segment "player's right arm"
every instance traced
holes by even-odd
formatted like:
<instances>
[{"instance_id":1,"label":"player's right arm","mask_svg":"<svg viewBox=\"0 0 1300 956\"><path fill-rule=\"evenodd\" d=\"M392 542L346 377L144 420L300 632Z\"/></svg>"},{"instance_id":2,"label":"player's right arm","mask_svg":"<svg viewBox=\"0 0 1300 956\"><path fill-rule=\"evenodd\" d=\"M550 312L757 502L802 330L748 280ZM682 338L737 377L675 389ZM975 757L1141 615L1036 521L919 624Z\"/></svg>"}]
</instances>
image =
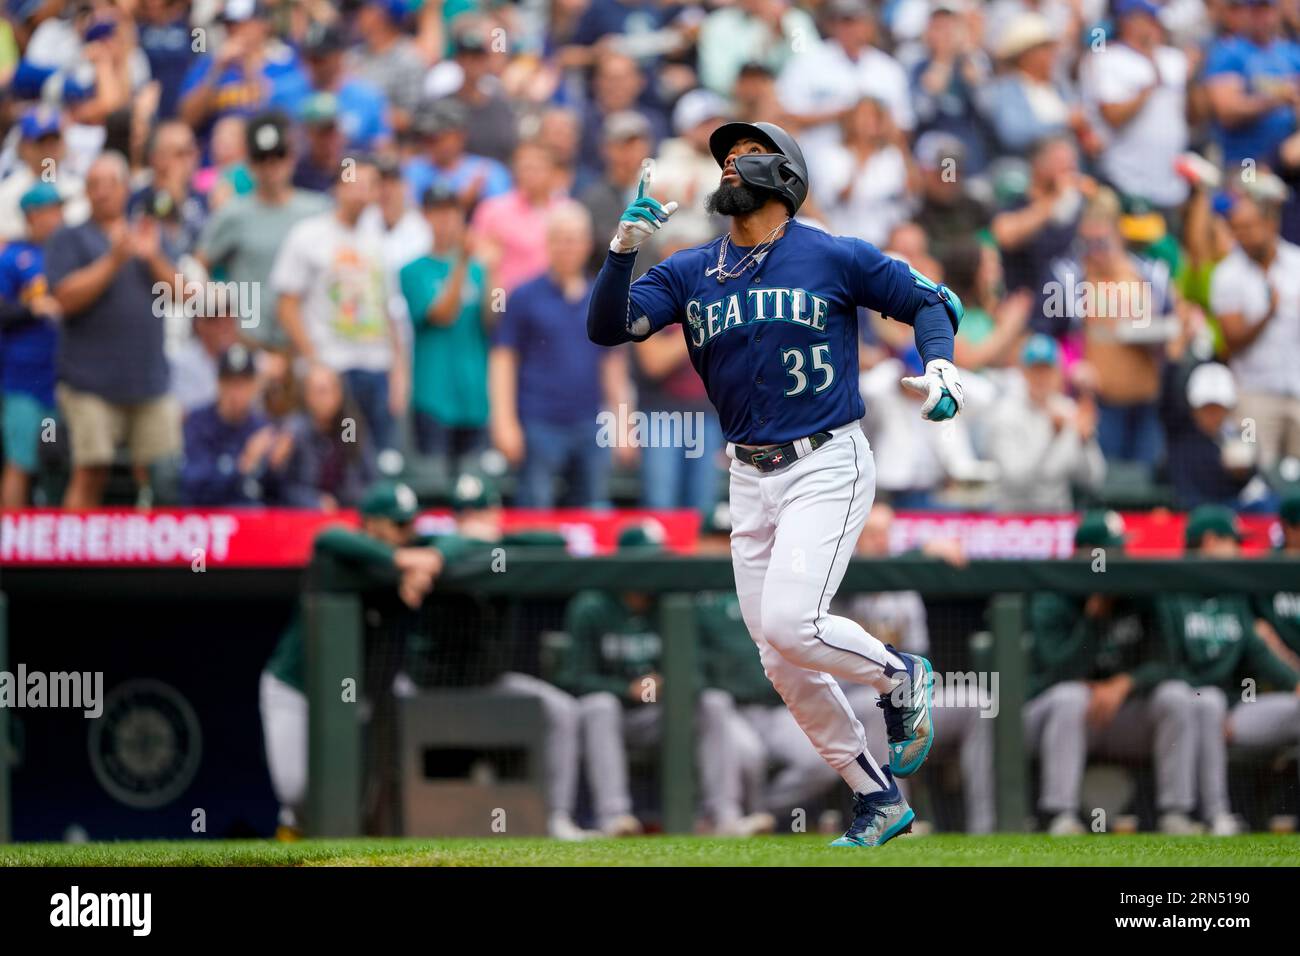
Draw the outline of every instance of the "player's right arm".
<instances>
[{"instance_id":1,"label":"player's right arm","mask_svg":"<svg viewBox=\"0 0 1300 956\"><path fill-rule=\"evenodd\" d=\"M633 285L631 281L637 250L644 241L659 230L677 208L677 202L662 204L645 194L647 178L643 176L635 199L623 213L606 259L596 277L589 303L587 330L590 340L596 344L613 347L630 341L640 341L674 321L681 313L677 282L670 268L664 263L655 266Z\"/></svg>"}]
</instances>

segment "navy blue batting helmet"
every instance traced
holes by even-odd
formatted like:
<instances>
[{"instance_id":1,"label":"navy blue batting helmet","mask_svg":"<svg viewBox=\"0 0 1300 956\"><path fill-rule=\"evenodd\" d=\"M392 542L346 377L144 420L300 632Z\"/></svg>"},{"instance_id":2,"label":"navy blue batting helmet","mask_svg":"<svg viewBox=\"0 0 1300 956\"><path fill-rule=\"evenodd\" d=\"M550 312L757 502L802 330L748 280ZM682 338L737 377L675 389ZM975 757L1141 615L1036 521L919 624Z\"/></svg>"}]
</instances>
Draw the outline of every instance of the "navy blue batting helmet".
<instances>
[{"instance_id":1,"label":"navy blue batting helmet","mask_svg":"<svg viewBox=\"0 0 1300 956\"><path fill-rule=\"evenodd\" d=\"M710 137L710 151L720 166L724 166L730 149L741 139L753 139L767 146L772 153L738 156L735 163L737 175L749 186L774 192L784 201L791 214L795 214L807 197L809 186L808 169L800 148L794 138L780 126L764 122L756 123L732 122L718 127Z\"/></svg>"}]
</instances>

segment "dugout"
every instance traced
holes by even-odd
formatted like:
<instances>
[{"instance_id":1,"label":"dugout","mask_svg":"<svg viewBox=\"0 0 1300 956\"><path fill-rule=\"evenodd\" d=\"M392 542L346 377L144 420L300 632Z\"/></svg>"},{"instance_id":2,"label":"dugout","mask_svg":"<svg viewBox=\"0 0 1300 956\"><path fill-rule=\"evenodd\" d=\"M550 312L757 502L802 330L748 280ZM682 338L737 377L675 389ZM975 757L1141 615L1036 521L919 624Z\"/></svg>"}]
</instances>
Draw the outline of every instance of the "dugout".
<instances>
[{"instance_id":1,"label":"dugout","mask_svg":"<svg viewBox=\"0 0 1300 956\"><path fill-rule=\"evenodd\" d=\"M90 734L80 713L0 710L0 741L9 741L0 779L0 831L6 839L64 840L75 823L92 839L192 835L193 810L206 810L206 836L257 836L275 812L262 750L256 698L257 674L298 601L308 616L308 697L326 704L311 707L309 829L323 835L353 835L372 828L366 809L367 787L379 773L374 756L393 744L366 738L388 732L363 709L338 701L339 680L361 672L373 699L407 649L385 644L384 633L367 633L366 604L345 575L326 567L302 571L211 568L202 574L177 568L6 568L0 578L0 671L21 660L31 669L104 669L107 687L134 683L125 697L167 717L136 732L169 734L189 746L189 716L199 725L200 760L179 744L162 767L148 767L171 782L140 795L145 783L92 755ZM451 567L422 611L422 627L460 644L460 652L439 658L435 686L480 687L503 668L538 671L569 596L584 587L622 591L630 581L659 596L660 629L665 638L665 729L656 786L662 826L670 832L689 832L695 819L693 701L688 678L695 666L694 593L734 586L728 558L609 555L591 559L525 548L509 554L504 574L485 562ZM1297 588L1300 561L1270 556L1232 561L1111 559L1102 573L1085 561L974 560L961 569L928 559L853 560L840 593L917 590L930 610L939 668L993 668L1000 677L995 739L999 829L1024 829L1032 791L1019 714L1025 688L1023 597L1035 591L1153 595L1168 591L1268 593ZM1259 801L1295 806L1295 766L1254 768L1250 782ZM396 751L379 761L397 775ZM155 684L178 691L182 704Z\"/></svg>"}]
</instances>

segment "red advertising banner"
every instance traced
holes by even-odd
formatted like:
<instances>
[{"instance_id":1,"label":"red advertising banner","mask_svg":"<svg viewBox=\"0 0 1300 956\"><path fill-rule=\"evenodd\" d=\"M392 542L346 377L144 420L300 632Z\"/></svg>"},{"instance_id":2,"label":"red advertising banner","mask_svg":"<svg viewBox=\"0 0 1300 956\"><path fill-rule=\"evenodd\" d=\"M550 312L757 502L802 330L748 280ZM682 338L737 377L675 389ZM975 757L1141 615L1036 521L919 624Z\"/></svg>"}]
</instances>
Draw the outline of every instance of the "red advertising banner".
<instances>
[{"instance_id":1,"label":"red advertising banner","mask_svg":"<svg viewBox=\"0 0 1300 956\"><path fill-rule=\"evenodd\" d=\"M32 509L0 514L0 566L141 567L191 564L201 557L208 567L253 568L304 567L308 561L314 536L331 523L358 524L354 511L330 515L291 509L160 509L144 513L128 509L75 512ZM1072 554L1077 515L994 515L973 513L901 512L891 529L891 552L909 552L934 538L957 539L971 559L1023 558L1032 559L1060 558ZM614 551L620 530L632 523L651 520L662 526L666 545L672 552L691 553L698 539L699 519L693 511L600 511L569 509L541 511L505 509L502 520L503 531L550 529L564 536L568 552L579 557ZM1183 552L1184 515L1157 512L1124 514L1128 555L1147 557L1171 557ZM1274 546L1279 532L1273 516L1242 516L1245 552L1257 554ZM451 513L437 510L421 514L416 527L427 535L454 531Z\"/></svg>"},{"instance_id":2,"label":"red advertising banner","mask_svg":"<svg viewBox=\"0 0 1300 956\"><path fill-rule=\"evenodd\" d=\"M892 553L901 553L918 548L931 539L955 539L961 542L968 558L973 560L1002 558L1039 559L1069 557L1073 552L1073 536L1079 519L1077 514L1046 515L914 512L899 512L891 528L890 545ZM1176 557L1184 552L1185 515L1163 511L1122 513L1126 537L1125 552L1130 556L1160 558ZM1259 553L1270 549L1281 539L1277 519L1270 515L1248 515L1239 517L1245 553Z\"/></svg>"},{"instance_id":3,"label":"red advertising banner","mask_svg":"<svg viewBox=\"0 0 1300 956\"><path fill-rule=\"evenodd\" d=\"M161 509L145 512L126 509L77 512L32 509L0 514L0 566L142 567L192 564L201 558L207 567L250 568L304 567L309 560L314 536L325 526L341 523L354 526L359 522L355 511L333 514L291 509ZM694 549L700 520L694 511L596 511L576 509L533 511L507 509L503 514L503 531L546 529L562 534L569 552L577 556L612 552L621 529L633 522L653 520L662 527L667 548L683 553ZM433 511L420 515L416 527L424 533L450 533L455 522L448 511Z\"/></svg>"}]
</instances>

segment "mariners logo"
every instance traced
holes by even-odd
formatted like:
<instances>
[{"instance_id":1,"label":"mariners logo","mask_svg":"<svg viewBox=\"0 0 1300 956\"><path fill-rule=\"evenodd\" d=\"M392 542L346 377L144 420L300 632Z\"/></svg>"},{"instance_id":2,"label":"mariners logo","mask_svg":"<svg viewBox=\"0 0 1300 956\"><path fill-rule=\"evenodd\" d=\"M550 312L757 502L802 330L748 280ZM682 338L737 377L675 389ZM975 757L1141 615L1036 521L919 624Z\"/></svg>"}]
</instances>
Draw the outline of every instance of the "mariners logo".
<instances>
[{"instance_id":1,"label":"mariners logo","mask_svg":"<svg viewBox=\"0 0 1300 956\"><path fill-rule=\"evenodd\" d=\"M108 793L123 804L140 809L156 808L169 803L186 790L193 780L201 759L201 731L197 716L189 702L171 686L157 680L134 680L120 684L108 693L101 718L90 723L89 752L91 765L97 779Z\"/></svg>"},{"instance_id":2,"label":"mariners logo","mask_svg":"<svg viewBox=\"0 0 1300 956\"><path fill-rule=\"evenodd\" d=\"M703 317L697 312L688 316L688 323L693 338L698 339L702 338L703 328Z\"/></svg>"}]
</instances>

